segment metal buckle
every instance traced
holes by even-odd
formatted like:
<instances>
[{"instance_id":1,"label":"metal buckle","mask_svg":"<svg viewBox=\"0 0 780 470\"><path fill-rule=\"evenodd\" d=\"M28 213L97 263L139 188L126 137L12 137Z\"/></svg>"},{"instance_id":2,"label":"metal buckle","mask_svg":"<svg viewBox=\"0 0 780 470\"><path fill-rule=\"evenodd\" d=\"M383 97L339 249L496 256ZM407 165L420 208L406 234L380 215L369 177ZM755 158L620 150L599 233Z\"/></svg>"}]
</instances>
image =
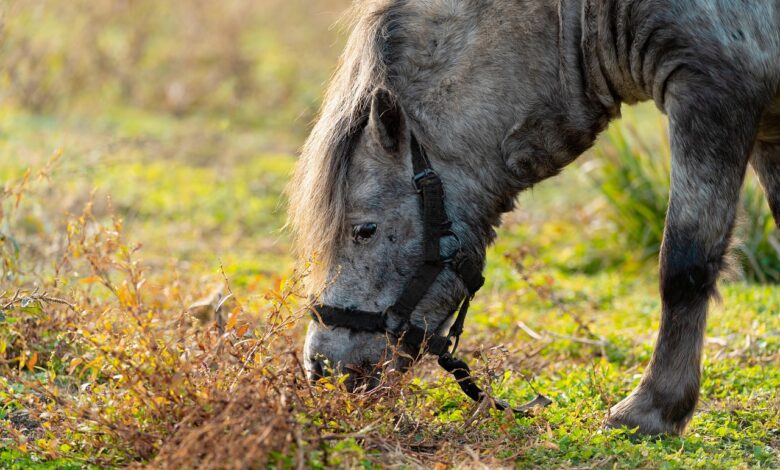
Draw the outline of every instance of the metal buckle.
<instances>
[{"instance_id":1,"label":"metal buckle","mask_svg":"<svg viewBox=\"0 0 780 470\"><path fill-rule=\"evenodd\" d=\"M457 350L459 345L460 335L458 335L451 337L447 338L450 340L454 337L454 341L452 343L452 347L449 353L451 356L455 354Z\"/></svg>"},{"instance_id":2,"label":"metal buckle","mask_svg":"<svg viewBox=\"0 0 780 470\"><path fill-rule=\"evenodd\" d=\"M412 178L413 185L418 192L422 191L419 183L425 179L438 176L434 170L430 168L426 168L419 173L415 174Z\"/></svg>"},{"instance_id":3,"label":"metal buckle","mask_svg":"<svg viewBox=\"0 0 780 470\"><path fill-rule=\"evenodd\" d=\"M387 321L388 317L388 313L391 309L392 306L390 306L385 309L381 314L380 318L385 329L387 330L388 328L388 323Z\"/></svg>"}]
</instances>

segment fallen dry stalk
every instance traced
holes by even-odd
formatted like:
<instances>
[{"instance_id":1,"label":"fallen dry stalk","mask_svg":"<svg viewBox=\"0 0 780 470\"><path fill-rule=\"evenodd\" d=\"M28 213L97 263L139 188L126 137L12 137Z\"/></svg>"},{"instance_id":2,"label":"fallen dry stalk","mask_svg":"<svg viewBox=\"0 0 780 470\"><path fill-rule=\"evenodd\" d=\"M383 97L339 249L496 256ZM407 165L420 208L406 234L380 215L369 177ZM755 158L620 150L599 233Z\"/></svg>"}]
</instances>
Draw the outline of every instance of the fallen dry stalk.
<instances>
[{"instance_id":1,"label":"fallen dry stalk","mask_svg":"<svg viewBox=\"0 0 780 470\"><path fill-rule=\"evenodd\" d=\"M77 310L71 302L61 298L52 296L45 292L38 292L38 289L37 289L28 294L23 294L21 290L16 290L13 295L9 297L6 292L0 295L0 301L4 304L0 307L0 311L10 310L18 304L23 308L26 308L34 302L41 303L51 303L65 305L73 311Z\"/></svg>"}]
</instances>

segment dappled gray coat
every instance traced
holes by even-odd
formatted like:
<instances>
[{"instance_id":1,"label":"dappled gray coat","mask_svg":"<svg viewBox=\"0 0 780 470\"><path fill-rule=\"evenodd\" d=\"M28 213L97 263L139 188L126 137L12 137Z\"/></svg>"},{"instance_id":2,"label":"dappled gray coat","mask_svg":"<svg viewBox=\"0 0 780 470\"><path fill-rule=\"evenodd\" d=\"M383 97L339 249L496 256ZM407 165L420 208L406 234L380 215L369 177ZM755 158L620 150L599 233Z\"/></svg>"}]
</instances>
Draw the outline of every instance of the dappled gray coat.
<instances>
[{"instance_id":1,"label":"dappled gray coat","mask_svg":"<svg viewBox=\"0 0 780 470\"><path fill-rule=\"evenodd\" d=\"M419 258L421 238L418 201L410 184L409 141L412 132L427 149L446 189L447 209L466 254L482 264L502 212L512 209L515 194L556 173L590 147L609 121L618 116L621 104L652 100L669 118L673 159L670 202L660 262L661 325L653 357L636 389L612 409L606 424L636 427L643 433L680 433L692 416L699 393L701 353L708 300L715 294L716 282L730 239L740 189L748 162L754 166L765 189L776 221L780 215L780 37L780 2L764 0L383 0L356 2L355 26L328 93L319 119L305 147L290 192L290 217L302 259L317 258L316 293L330 305L380 311L391 305ZM311 323L305 348L307 368L313 376L324 372L328 365L356 370L381 363L402 368L409 366L405 357L388 358L388 337ZM413 313L411 322L443 331L464 287L452 273L444 272ZM376 233L359 239L352 236L354 228L376 223Z\"/></svg>"}]
</instances>

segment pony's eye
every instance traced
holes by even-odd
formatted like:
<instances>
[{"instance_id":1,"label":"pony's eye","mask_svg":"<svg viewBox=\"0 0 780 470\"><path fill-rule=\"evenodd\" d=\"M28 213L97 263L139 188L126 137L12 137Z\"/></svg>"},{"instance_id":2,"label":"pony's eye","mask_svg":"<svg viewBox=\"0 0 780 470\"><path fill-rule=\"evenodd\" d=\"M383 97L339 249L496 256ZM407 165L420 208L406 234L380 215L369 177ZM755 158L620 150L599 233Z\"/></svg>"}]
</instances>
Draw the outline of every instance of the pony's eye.
<instances>
[{"instance_id":1,"label":"pony's eye","mask_svg":"<svg viewBox=\"0 0 780 470\"><path fill-rule=\"evenodd\" d=\"M375 233L377 229L377 225L374 223L365 223L363 224L359 224L353 225L352 231L353 235L353 241L360 244L367 243L370 239Z\"/></svg>"}]
</instances>

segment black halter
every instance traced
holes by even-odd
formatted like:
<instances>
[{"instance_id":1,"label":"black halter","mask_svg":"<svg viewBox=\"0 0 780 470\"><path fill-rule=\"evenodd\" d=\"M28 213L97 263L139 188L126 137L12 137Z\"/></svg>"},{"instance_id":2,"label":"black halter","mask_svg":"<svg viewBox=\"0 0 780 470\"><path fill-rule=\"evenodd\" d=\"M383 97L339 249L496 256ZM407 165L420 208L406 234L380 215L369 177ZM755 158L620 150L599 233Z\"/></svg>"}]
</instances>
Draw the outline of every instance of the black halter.
<instances>
[{"instance_id":1,"label":"black halter","mask_svg":"<svg viewBox=\"0 0 780 470\"><path fill-rule=\"evenodd\" d=\"M414 175L412 179L415 188L420 195L423 227L423 262L412 277L408 280L396 302L383 312L372 312L321 305L313 306L311 317L327 326L346 328L355 331L392 334L415 351L438 356L438 364L454 376L463 392L475 401L480 401L484 393L475 383L465 362L454 357L463 328L471 299L483 285L484 278L478 265L462 252L458 238L452 230L452 224L447 215L444 203L444 189L440 178L432 168L425 150L413 134L411 140L411 152ZM445 268L452 269L465 286L467 293L461 301L456 317L446 336L439 334L440 324L434 329L422 328L411 323L411 314ZM494 400L495 408L500 410L511 409L516 412L524 412L540 403L538 399L517 408L499 400ZM458 246L457 250L450 254L441 254L442 239L454 238Z\"/></svg>"}]
</instances>

